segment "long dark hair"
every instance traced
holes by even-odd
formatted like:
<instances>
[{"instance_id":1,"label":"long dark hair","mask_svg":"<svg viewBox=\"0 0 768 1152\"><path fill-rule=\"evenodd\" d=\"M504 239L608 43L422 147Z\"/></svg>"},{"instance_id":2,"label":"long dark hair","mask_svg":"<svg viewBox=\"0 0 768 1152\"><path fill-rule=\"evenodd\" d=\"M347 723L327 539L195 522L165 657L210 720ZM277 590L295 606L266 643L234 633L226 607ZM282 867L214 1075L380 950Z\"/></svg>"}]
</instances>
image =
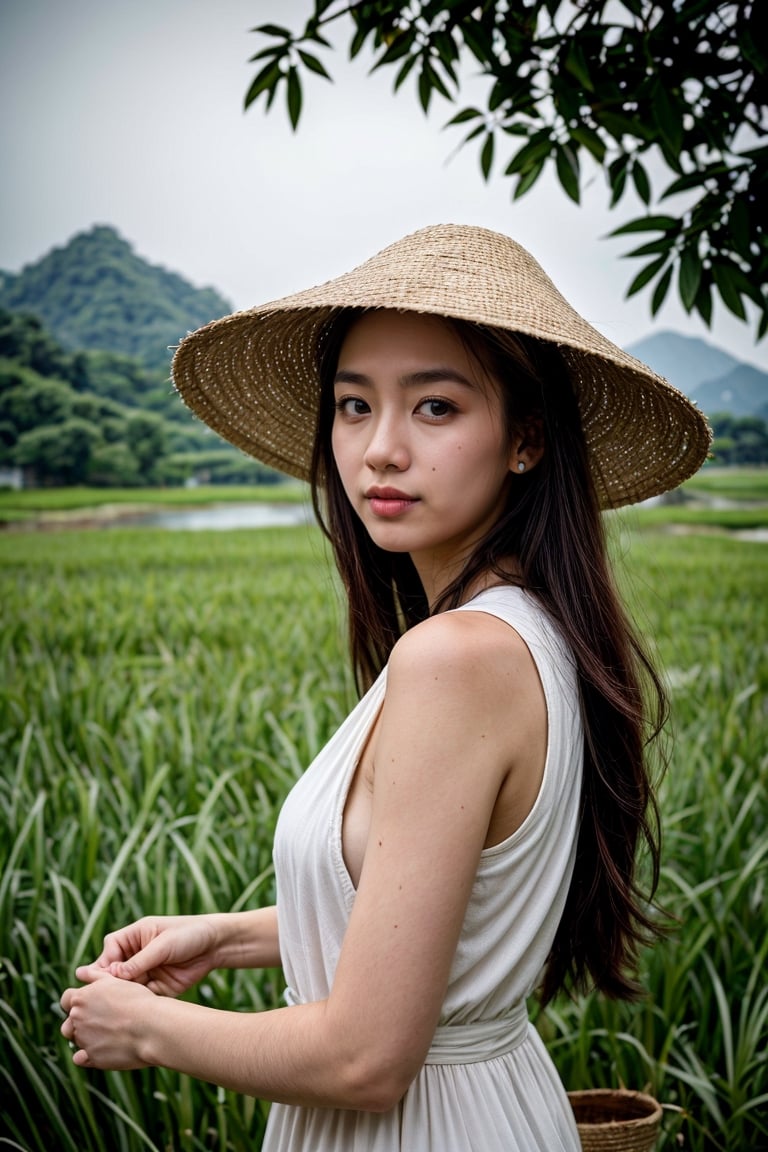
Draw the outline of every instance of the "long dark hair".
<instances>
[{"instance_id":1,"label":"long dark hair","mask_svg":"<svg viewBox=\"0 0 768 1152\"><path fill-rule=\"evenodd\" d=\"M576 862L565 907L544 974L541 997L545 1004L563 987L579 992L593 986L609 996L632 999L641 991L634 978L639 947L661 933L660 919L652 903L659 876L659 820L646 749L666 718L666 703L660 680L621 605L608 562L605 534L577 405L564 360L555 346L514 333L446 319L468 351L501 387L508 435L536 425L543 430L544 454L537 466L511 484L504 513L476 548L457 579L443 593L433 612L458 607L478 575L490 571L509 584L508 558L517 557L520 585L533 594L557 623L576 659L585 737L584 772ZM320 525L331 543L349 602L349 641L359 690L366 688L384 666L397 639L409 627L429 616L430 609L410 556L386 552L374 544L348 502L335 467L331 445L334 377L341 343L360 312L346 309L328 327L318 353L322 386L312 468L313 501ZM649 863L642 883L638 876L638 854L645 844Z\"/></svg>"}]
</instances>

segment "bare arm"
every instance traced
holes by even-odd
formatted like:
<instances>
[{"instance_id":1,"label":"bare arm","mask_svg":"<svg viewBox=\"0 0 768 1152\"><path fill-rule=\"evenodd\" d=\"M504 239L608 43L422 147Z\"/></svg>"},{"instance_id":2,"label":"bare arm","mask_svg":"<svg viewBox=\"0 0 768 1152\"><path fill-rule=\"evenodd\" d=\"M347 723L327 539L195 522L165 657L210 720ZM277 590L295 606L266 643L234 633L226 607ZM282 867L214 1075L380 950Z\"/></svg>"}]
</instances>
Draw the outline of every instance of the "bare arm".
<instances>
[{"instance_id":1,"label":"bare arm","mask_svg":"<svg viewBox=\"0 0 768 1152\"><path fill-rule=\"evenodd\" d=\"M535 676L527 651L510 630L489 619L473 624L454 614L428 621L400 641L389 664L388 685L374 752L375 778L371 828L359 886L331 993L327 1001L257 1014L231 1013L166 999L157 1001L145 989L102 973L86 988L66 992L62 1001L82 1051L75 1060L99 1067L167 1066L251 1095L296 1104L383 1110L396 1104L422 1065L436 1027L470 891L499 790L526 739L531 721L509 687L517 676ZM132 1003L116 1003L129 990ZM239 952L230 942L230 956Z\"/></svg>"},{"instance_id":2,"label":"bare arm","mask_svg":"<svg viewBox=\"0 0 768 1152\"><path fill-rule=\"evenodd\" d=\"M91 964L76 969L78 978L86 981L105 972L117 977L143 984L158 995L177 996L196 984L215 968L259 968L280 966L280 958L276 907L243 912L181 916L145 917L107 936L100 956Z\"/></svg>"}]
</instances>

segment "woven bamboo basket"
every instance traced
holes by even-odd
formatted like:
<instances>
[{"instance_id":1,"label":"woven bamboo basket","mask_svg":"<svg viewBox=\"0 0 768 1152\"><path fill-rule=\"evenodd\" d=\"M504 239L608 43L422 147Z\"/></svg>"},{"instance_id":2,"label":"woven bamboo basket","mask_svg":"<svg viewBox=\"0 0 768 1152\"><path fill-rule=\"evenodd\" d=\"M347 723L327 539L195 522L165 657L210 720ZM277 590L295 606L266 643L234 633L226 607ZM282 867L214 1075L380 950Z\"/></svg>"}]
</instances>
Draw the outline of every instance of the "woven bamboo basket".
<instances>
[{"instance_id":1,"label":"woven bamboo basket","mask_svg":"<svg viewBox=\"0 0 768 1152\"><path fill-rule=\"evenodd\" d=\"M582 1145L583 1152L651 1152L659 1136L662 1111L660 1104L652 1097L643 1093L620 1089L596 1089L570 1092L569 1097L574 1113Z\"/></svg>"}]
</instances>

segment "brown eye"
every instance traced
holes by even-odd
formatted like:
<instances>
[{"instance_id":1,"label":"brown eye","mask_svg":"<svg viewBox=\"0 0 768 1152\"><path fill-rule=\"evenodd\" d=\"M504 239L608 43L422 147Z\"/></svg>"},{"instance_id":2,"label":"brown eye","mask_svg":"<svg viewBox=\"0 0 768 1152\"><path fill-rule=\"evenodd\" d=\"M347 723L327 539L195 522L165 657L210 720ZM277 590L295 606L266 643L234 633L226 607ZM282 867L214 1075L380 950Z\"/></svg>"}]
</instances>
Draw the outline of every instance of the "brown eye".
<instances>
[{"instance_id":1,"label":"brown eye","mask_svg":"<svg viewBox=\"0 0 768 1152\"><path fill-rule=\"evenodd\" d=\"M367 414L370 410L368 404L363 399L356 397L342 397L335 402L335 408L337 413L349 417L355 417Z\"/></svg>"},{"instance_id":2,"label":"brown eye","mask_svg":"<svg viewBox=\"0 0 768 1152\"><path fill-rule=\"evenodd\" d=\"M418 410L421 414L434 419L442 418L451 414L455 411L454 406L447 401L439 398L429 398L420 403Z\"/></svg>"}]
</instances>

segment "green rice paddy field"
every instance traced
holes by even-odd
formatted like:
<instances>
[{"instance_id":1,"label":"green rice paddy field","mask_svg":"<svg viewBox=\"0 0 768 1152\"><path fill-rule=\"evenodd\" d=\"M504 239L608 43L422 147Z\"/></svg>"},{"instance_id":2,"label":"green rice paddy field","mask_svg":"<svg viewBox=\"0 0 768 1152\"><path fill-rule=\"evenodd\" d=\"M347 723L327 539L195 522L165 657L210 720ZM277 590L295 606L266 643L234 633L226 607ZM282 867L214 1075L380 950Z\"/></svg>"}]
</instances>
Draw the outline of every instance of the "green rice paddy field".
<instances>
[{"instance_id":1,"label":"green rice paddy field","mask_svg":"<svg viewBox=\"0 0 768 1152\"><path fill-rule=\"evenodd\" d=\"M201 533L124 529L84 532L10 532L0 535L0 611L2 615L0 709L0 1147L34 1152L245 1151L259 1148L267 1106L159 1069L113 1075L76 1070L59 1032L58 997L79 961L97 955L104 932L144 913L247 908L272 900L271 841L277 812L286 791L343 716L355 696L345 664L342 606L318 533L311 528ZM635 1006L614 1005L599 997L559 1002L536 1019L569 1088L622 1085L650 1089L666 1107L661 1147L735 1152L768 1147L768 649L767 546L723 536L669 535L635 515L614 517L615 549L632 610L665 666L672 702L668 769L661 792L665 843L661 901L679 920L670 937L643 957L647 998ZM206 1002L247 1010L277 1005L282 990L279 972L214 974L197 993Z\"/></svg>"}]
</instances>

